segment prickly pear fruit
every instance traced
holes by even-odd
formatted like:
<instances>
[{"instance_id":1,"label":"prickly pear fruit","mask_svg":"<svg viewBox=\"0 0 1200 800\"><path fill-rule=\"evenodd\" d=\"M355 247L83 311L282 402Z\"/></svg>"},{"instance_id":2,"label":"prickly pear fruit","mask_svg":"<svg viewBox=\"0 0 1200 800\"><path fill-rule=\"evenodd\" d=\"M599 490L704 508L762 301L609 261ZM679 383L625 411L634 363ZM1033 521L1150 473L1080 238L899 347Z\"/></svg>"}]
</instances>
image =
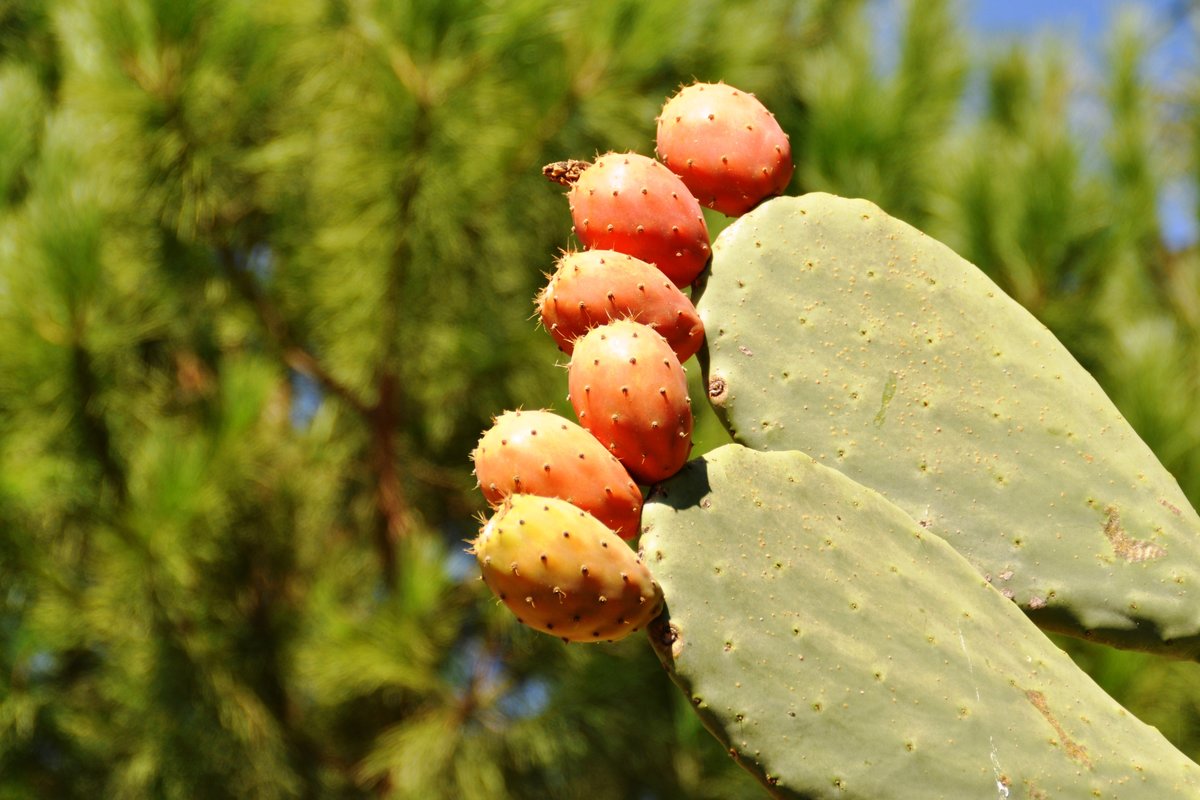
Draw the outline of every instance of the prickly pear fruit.
<instances>
[{"instance_id":1,"label":"prickly pear fruit","mask_svg":"<svg viewBox=\"0 0 1200 800\"><path fill-rule=\"evenodd\" d=\"M789 139L771 113L753 95L723 83L697 83L682 89L664 105L657 122L657 153L667 167L677 174L701 203L728 216L741 216L767 197L783 193L794 171Z\"/></svg>"},{"instance_id":2,"label":"prickly pear fruit","mask_svg":"<svg viewBox=\"0 0 1200 800\"><path fill-rule=\"evenodd\" d=\"M680 288L689 285L703 269L710 256L710 238L699 203L678 176L655 160L635 153L609 153L559 179L571 185L568 197L576 234L587 249L612 249L654 264Z\"/></svg>"},{"instance_id":3,"label":"prickly pear fruit","mask_svg":"<svg viewBox=\"0 0 1200 800\"><path fill-rule=\"evenodd\" d=\"M621 318L629 318L647 325L664 337L682 363L698 351L704 340L703 325L691 301L653 265L628 255L608 249L566 253L559 261L557 270L537 299L541 320L563 352L571 354L575 339L591 328Z\"/></svg>"},{"instance_id":4,"label":"prickly pear fruit","mask_svg":"<svg viewBox=\"0 0 1200 800\"><path fill-rule=\"evenodd\" d=\"M648 326L628 320L620 320L593 329L576 341L568 375L570 400L581 424L606 446L640 482L653 483L671 476L683 466L690 451L693 420L684 369L665 339Z\"/></svg>"},{"instance_id":5,"label":"prickly pear fruit","mask_svg":"<svg viewBox=\"0 0 1200 800\"><path fill-rule=\"evenodd\" d=\"M633 538L638 534L642 500L640 491L620 462L586 430L574 423L549 411L507 411L496 418L492 427L484 433L472 455L476 476L485 497L492 506L500 505L510 494L529 494L561 498L586 511L624 538Z\"/></svg>"},{"instance_id":6,"label":"prickly pear fruit","mask_svg":"<svg viewBox=\"0 0 1200 800\"><path fill-rule=\"evenodd\" d=\"M484 582L526 625L571 641L614 641L641 629L661 611L662 592L639 556L593 516L563 500L529 495L514 495L506 499L473 542L471 550L479 562Z\"/></svg>"}]
</instances>

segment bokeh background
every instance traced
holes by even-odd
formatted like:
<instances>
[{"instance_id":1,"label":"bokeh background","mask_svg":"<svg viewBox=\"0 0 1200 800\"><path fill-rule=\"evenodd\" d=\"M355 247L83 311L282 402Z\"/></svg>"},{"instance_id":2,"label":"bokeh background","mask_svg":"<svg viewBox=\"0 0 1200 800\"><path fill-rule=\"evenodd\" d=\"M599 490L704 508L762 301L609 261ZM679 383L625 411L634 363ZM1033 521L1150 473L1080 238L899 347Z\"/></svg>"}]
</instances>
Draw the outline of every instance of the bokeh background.
<instances>
[{"instance_id":1,"label":"bokeh background","mask_svg":"<svg viewBox=\"0 0 1200 800\"><path fill-rule=\"evenodd\" d=\"M1096 376L1196 504L1200 504L1200 208L1200 4L1193 2L985 2L818 0L0 0L0 798L585 798L592 800L759 797L759 790L700 727L640 637L616 645L572 646L521 629L484 591L464 547L483 508L466 457L493 414L516 406L566 409L564 360L530 318L533 297L571 233L563 192L540 177L543 163L620 148L652 153L655 112L683 81L721 79L758 94L792 136L797 164L792 193L820 190L868 198L958 249L1047 324ZM1200 666L1058 640L1114 696L1194 758L1200 758ZM710 413L699 423L699 452L723 440Z\"/></svg>"}]
</instances>

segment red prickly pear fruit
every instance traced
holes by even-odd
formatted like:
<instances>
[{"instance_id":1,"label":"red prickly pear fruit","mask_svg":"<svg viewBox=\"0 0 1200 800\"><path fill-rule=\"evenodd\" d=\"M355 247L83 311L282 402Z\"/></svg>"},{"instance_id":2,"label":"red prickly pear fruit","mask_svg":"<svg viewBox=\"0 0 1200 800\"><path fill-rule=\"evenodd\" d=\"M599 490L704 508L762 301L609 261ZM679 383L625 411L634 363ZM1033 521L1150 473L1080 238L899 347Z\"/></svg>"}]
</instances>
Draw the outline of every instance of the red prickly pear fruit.
<instances>
[{"instance_id":1,"label":"red prickly pear fruit","mask_svg":"<svg viewBox=\"0 0 1200 800\"><path fill-rule=\"evenodd\" d=\"M620 320L591 330L576 341L568 375L570 400L581 424L612 452L639 482L656 483L676 473L686 461L690 450L693 421L684 370L665 339L648 326L628 320Z\"/></svg>"},{"instance_id":2,"label":"red prickly pear fruit","mask_svg":"<svg viewBox=\"0 0 1200 800\"><path fill-rule=\"evenodd\" d=\"M523 624L572 642L616 641L640 629L657 616L662 606L662 592L641 557L593 516L563 500L529 495L514 495L506 499L472 543L471 551L479 562L483 581Z\"/></svg>"},{"instance_id":3,"label":"red prickly pear fruit","mask_svg":"<svg viewBox=\"0 0 1200 800\"><path fill-rule=\"evenodd\" d=\"M765 198L782 193L788 185L794 170L789 139L771 113L753 95L723 83L697 83L682 89L665 104L657 121L657 153L667 167L677 174L702 204L734 218L746 213Z\"/></svg>"},{"instance_id":4,"label":"red prickly pear fruit","mask_svg":"<svg viewBox=\"0 0 1200 800\"><path fill-rule=\"evenodd\" d=\"M606 526L625 538L635 538L639 531L642 497L640 491L620 462L587 431L575 423L549 411L507 411L496 418L492 427L483 434L472 456L476 476L486 499L493 506L500 505L509 495L528 494L561 498L590 513Z\"/></svg>"},{"instance_id":5,"label":"red prickly pear fruit","mask_svg":"<svg viewBox=\"0 0 1200 800\"><path fill-rule=\"evenodd\" d=\"M679 288L689 285L704 268L710 256L710 238L699 203L679 178L656 160L634 153L607 153L581 171L571 186L568 196L575 232L586 249L617 250L655 265Z\"/></svg>"},{"instance_id":6,"label":"red prickly pear fruit","mask_svg":"<svg viewBox=\"0 0 1200 800\"><path fill-rule=\"evenodd\" d=\"M559 261L557 270L537 299L541 320L562 351L571 354L574 340L592 328L616 319L629 318L647 325L664 337L682 363L695 354L703 343L704 329L700 317L691 301L653 265L623 253L606 249L566 253Z\"/></svg>"}]
</instances>

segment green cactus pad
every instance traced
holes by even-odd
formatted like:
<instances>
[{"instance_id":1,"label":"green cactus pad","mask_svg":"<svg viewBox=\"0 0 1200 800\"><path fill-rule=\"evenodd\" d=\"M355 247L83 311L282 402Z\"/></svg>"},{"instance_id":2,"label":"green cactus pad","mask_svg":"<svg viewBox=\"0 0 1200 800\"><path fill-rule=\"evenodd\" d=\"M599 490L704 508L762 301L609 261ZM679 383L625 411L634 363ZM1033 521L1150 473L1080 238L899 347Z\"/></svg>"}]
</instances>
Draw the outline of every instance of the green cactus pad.
<instances>
[{"instance_id":1,"label":"green cactus pad","mask_svg":"<svg viewBox=\"0 0 1200 800\"><path fill-rule=\"evenodd\" d=\"M797 452L759 452L730 444L692 462L658 489L644 508L642 550L664 593L668 611L649 628L658 655L714 735L779 798L961 799L966 798L1155 798L1200 796L1200 768L1106 695L959 554L880 495Z\"/></svg>"},{"instance_id":2,"label":"green cactus pad","mask_svg":"<svg viewBox=\"0 0 1200 800\"><path fill-rule=\"evenodd\" d=\"M930 531L944 538L1043 627L1115 645L1195 659L1200 652L1200 521L1178 486L1089 375L1046 328L969 263L941 244L865 201L814 194L770 200L723 231L714 247L714 259L697 304L707 332L706 350L700 351L711 401L736 441L763 450L798 449L885 495Z\"/></svg>"}]
</instances>

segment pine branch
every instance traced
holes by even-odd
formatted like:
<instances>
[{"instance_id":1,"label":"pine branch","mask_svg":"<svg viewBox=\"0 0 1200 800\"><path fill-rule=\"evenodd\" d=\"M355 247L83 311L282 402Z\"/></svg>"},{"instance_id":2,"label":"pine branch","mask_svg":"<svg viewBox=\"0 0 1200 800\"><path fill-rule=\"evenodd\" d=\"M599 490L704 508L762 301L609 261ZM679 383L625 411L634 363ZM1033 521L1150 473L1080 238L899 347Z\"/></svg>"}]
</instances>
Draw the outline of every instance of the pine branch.
<instances>
[{"instance_id":1,"label":"pine branch","mask_svg":"<svg viewBox=\"0 0 1200 800\"><path fill-rule=\"evenodd\" d=\"M329 393L342 399L369 424L372 439L370 463L376 478L376 505L378 513L375 540L384 581L389 586L394 586L396 575L395 545L412 527L411 515L397 467L397 454L395 441L396 411L398 400L397 379L394 373L386 368L380 372L378 400L372 405L365 402L351 389L330 373L313 354L299 344L288 322L247 271L238 264L235 252L231 247L223 246L217 251L226 278L255 311L264 330L288 366L313 378ZM400 277L398 264L393 269L387 294L398 297ZM393 311L389 341L395 341L399 314ZM394 302L387 305L392 308L399 304ZM384 365L391 360L385 355Z\"/></svg>"},{"instance_id":2,"label":"pine branch","mask_svg":"<svg viewBox=\"0 0 1200 800\"><path fill-rule=\"evenodd\" d=\"M90 355L82 343L77 341L72 347L72 368L74 381L77 392L82 431L85 443L99 464L104 477L116 493L118 501L124 501L127 496L128 487L125 467L120 461L113 445L111 432L106 419L94 404L100 390Z\"/></svg>"},{"instance_id":3,"label":"pine branch","mask_svg":"<svg viewBox=\"0 0 1200 800\"><path fill-rule=\"evenodd\" d=\"M369 417L373 410L354 391L339 380L309 351L300 344L292 331L292 327L255 281L252 275L238 264L234 250L226 245L218 249L219 259L226 277L242 297L251 305L268 337L279 350L283 361L291 368L316 380L324 390L342 400L362 416Z\"/></svg>"},{"instance_id":4,"label":"pine branch","mask_svg":"<svg viewBox=\"0 0 1200 800\"><path fill-rule=\"evenodd\" d=\"M376 406L371 410L372 442L371 462L376 475L376 503L378 514L375 538L385 584L390 587L395 585L396 573L396 544L407 535L412 526L411 513L406 499L397 465L397 454L395 442L395 409L397 382L395 375L386 371L380 378L379 398Z\"/></svg>"},{"instance_id":5,"label":"pine branch","mask_svg":"<svg viewBox=\"0 0 1200 800\"><path fill-rule=\"evenodd\" d=\"M372 462L376 477L376 502L377 510L376 543L384 579L388 586L394 586L396 574L396 544L412 528L412 517L397 465L398 457L395 439L396 426L402 423L404 397L394 365L397 355L403 296L402 288L406 269L413 256L411 243L407 234L413 203L421 185L423 155L432 134L430 110L423 95L419 95L410 148L410 171L397 189L397 215L400 233L389 262L384 293L383 315L380 332L382 346L378 372L378 401L370 411L372 431Z\"/></svg>"}]
</instances>

